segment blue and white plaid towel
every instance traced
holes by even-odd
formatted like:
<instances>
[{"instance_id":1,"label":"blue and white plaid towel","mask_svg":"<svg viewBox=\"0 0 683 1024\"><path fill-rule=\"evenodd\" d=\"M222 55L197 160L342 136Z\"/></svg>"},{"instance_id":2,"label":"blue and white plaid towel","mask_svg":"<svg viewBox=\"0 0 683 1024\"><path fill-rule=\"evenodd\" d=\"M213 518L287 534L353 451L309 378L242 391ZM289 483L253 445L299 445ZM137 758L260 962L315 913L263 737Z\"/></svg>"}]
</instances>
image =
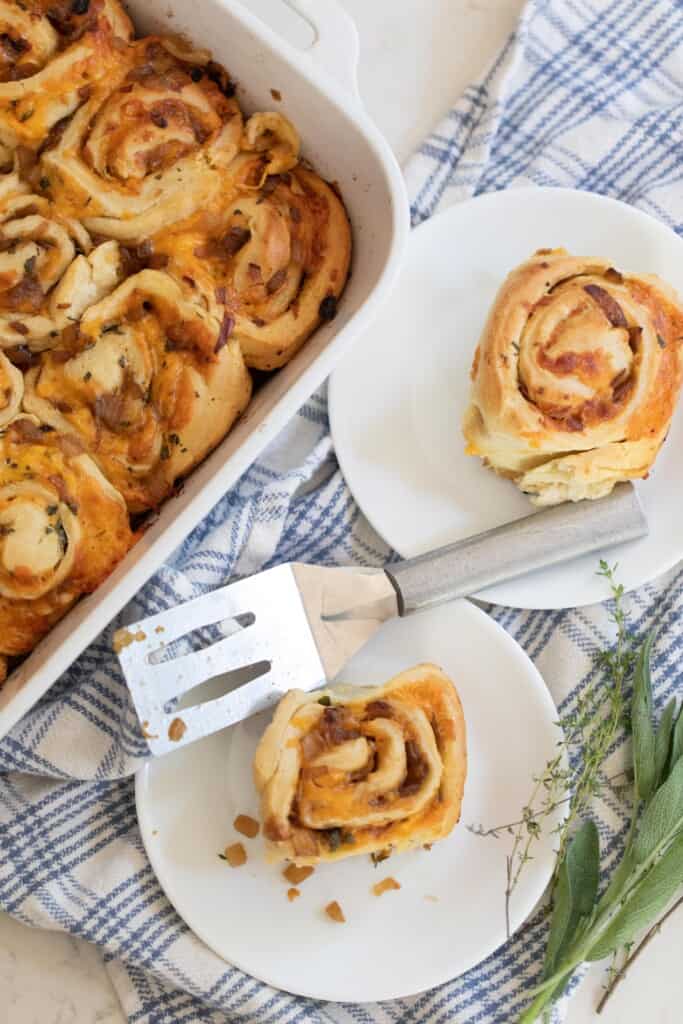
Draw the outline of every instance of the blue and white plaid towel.
<instances>
[{"instance_id":1,"label":"blue and white plaid towel","mask_svg":"<svg viewBox=\"0 0 683 1024\"><path fill-rule=\"evenodd\" d=\"M86 652L40 704L0 746L0 907L29 925L68 931L98 945L131 1024L347 1022L374 1024L454 1021L510 1024L538 976L546 926L540 918L530 921L518 936L468 974L430 993L382 1006L323 1004L276 992L222 962L192 936L165 899L143 851L135 817L132 776L146 752L125 687L110 652L111 628ZM472 194L523 184L573 186L617 196L657 216L683 234L683 6L679 0L531 0L516 31L486 76L468 90L406 168L415 223ZM231 576L289 559L328 563L380 564L391 554L361 516L337 468L328 430L323 392L309 401L280 439L223 500L140 595L127 614L138 617L220 584ZM591 653L612 636L605 607L562 612L521 612L495 607L490 612L521 643L542 672L562 710L567 712L592 675ZM657 708L682 687L683 573L679 568L631 597L632 626L641 633L656 620L661 627L655 673ZM608 863L617 856L624 824L617 796L608 789L596 809Z\"/></svg>"}]
</instances>

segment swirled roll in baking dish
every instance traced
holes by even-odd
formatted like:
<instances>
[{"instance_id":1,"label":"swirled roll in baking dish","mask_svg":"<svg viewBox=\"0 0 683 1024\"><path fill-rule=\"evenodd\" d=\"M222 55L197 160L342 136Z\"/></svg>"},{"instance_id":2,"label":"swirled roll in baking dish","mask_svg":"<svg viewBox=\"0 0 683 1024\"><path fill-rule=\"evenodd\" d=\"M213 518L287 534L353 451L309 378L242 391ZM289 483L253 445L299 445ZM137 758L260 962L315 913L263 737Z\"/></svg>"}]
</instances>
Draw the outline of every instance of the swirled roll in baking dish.
<instances>
[{"instance_id":1,"label":"swirled roll in baking dish","mask_svg":"<svg viewBox=\"0 0 683 1024\"><path fill-rule=\"evenodd\" d=\"M0 661L29 651L80 595L96 589L134 542L124 501L77 442L51 429L33 417L20 416L0 432Z\"/></svg>"},{"instance_id":2,"label":"swirled roll in baking dish","mask_svg":"<svg viewBox=\"0 0 683 1024\"><path fill-rule=\"evenodd\" d=\"M197 284L221 318L227 312L248 366L261 370L273 370L287 363L321 321L332 319L348 275L351 247L350 227L343 205L334 191L316 174L299 163L299 137L288 119L274 112L253 115L246 124L242 151L227 169L225 191L194 217L157 236L154 241L154 252L168 256L172 272Z\"/></svg>"},{"instance_id":3,"label":"swirled roll in baking dish","mask_svg":"<svg viewBox=\"0 0 683 1024\"><path fill-rule=\"evenodd\" d=\"M495 301L473 360L471 400L463 424L468 453L481 456L487 466L510 478L540 506L608 494L619 480L647 477L667 432L680 389L683 312L675 293L656 276L621 274L606 260L570 256L564 249L541 250L507 277Z\"/></svg>"},{"instance_id":4,"label":"swirled roll in baking dish","mask_svg":"<svg viewBox=\"0 0 683 1024\"><path fill-rule=\"evenodd\" d=\"M27 652L80 595L96 587L131 544L130 517L158 507L181 479L222 440L251 400L251 368L270 371L285 365L321 322L332 319L349 273L350 228L340 196L301 159L299 133L284 115L266 110L244 120L229 73L186 39L165 36L136 39L121 0L0 0L0 456L0 684L7 658Z\"/></svg>"},{"instance_id":5,"label":"swirled roll in baking dish","mask_svg":"<svg viewBox=\"0 0 683 1024\"><path fill-rule=\"evenodd\" d=\"M55 145L44 153L41 166L55 200L93 232L122 240L143 241L163 228L187 216L206 203L224 184L221 172L238 152L242 131L242 118L228 74L213 64L207 51L198 51L176 39L151 37L132 44L121 57L117 69L93 89L90 97L73 116Z\"/></svg>"},{"instance_id":6,"label":"swirled roll in baking dish","mask_svg":"<svg viewBox=\"0 0 683 1024\"><path fill-rule=\"evenodd\" d=\"M172 491L176 479L185 474L220 441L249 402L252 383L237 342L228 336L228 323L220 323L162 270L145 269L127 279L105 299L89 308L71 332L62 333L62 348L43 354L40 364L26 374L24 407L64 433L78 437L113 485L122 493L131 511L138 512L157 506Z\"/></svg>"},{"instance_id":7,"label":"swirled roll in baking dish","mask_svg":"<svg viewBox=\"0 0 683 1024\"><path fill-rule=\"evenodd\" d=\"M16 169L0 176L0 345L19 366L30 365L30 353L58 345L61 330L78 319L87 308L114 288L124 273L118 243L109 240L94 248L88 233L75 219L65 216L43 196L33 194Z\"/></svg>"},{"instance_id":8,"label":"swirled roll in baking dish","mask_svg":"<svg viewBox=\"0 0 683 1024\"><path fill-rule=\"evenodd\" d=\"M118 0L0 0L0 144L12 148L23 145L34 148L44 144L51 130L77 109L87 98L94 83L113 72L133 32L131 23Z\"/></svg>"},{"instance_id":9,"label":"swirled roll in baking dish","mask_svg":"<svg viewBox=\"0 0 683 1024\"><path fill-rule=\"evenodd\" d=\"M452 681L435 665L422 664L397 676L379 688L337 687L309 694L291 690L281 701L257 748L254 765L255 783L261 795L263 826L272 859L287 858L302 866L364 853L397 851L432 842L448 835L459 819L467 764L465 724L460 701Z\"/></svg>"}]
</instances>

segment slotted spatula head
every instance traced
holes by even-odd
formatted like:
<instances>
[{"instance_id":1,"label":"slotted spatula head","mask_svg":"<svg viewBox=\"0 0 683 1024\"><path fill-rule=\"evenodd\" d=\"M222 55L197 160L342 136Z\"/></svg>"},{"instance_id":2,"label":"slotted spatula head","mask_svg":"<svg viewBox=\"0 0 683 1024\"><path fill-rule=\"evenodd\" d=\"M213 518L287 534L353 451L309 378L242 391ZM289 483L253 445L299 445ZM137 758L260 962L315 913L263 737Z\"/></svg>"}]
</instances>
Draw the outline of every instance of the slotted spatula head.
<instances>
[{"instance_id":1,"label":"slotted spatula head","mask_svg":"<svg viewBox=\"0 0 683 1024\"><path fill-rule=\"evenodd\" d=\"M312 690L334 676L353 653L366 642L383 621L397 613L396 593L382 570L345 569L285 564L239 581L118 630L113 641L151 752L159 756L273 706L289 688ZM215 679L222 694L207 697L204 685ZM343 615L349 607L355 609L352 625Z\"/></svg>"}]
</instances>

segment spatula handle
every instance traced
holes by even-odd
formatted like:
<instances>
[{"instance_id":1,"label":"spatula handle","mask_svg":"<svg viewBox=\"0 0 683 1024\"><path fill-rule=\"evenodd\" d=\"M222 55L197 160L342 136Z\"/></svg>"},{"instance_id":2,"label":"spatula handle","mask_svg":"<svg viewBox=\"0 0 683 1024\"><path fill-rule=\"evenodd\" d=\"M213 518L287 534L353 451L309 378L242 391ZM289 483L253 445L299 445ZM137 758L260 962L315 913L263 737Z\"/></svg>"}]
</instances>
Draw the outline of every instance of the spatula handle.
<instances>
[{"instance_id":1,"label":"spatula handle","mask_svg":"<svg viewBox=\"0 0 683 1024\"><path fill-rule=\"evenodd\" d=\"M429 553L390 566L386 571L398 594L400 615L404 616L425 608L479 592L485 588L530 572L646 535L647 523L634 488L629 482L617 486L609 496L593 501L588 500L554 506Z\"/></svg>"}]
</instances>

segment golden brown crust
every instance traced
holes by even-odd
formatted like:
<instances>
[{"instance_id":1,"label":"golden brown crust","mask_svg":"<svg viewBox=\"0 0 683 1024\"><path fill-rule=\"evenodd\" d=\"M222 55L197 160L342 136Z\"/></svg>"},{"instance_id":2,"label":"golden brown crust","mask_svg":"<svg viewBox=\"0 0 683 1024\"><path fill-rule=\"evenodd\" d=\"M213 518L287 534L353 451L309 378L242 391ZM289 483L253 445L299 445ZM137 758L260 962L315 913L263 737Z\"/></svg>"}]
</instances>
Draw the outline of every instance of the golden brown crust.
<instances>
[{"instance_id":1,"label":"golden brown crust","mask_svg":"<svg viewBox=\"0 0 683 1024\"><path fill-rule=\"evenodd\" d=\"M260 370L273 370L287 363L320 323L335 318L338 299L347 281L351 252L351 233L346 211L334 190L312 171L296 163L297 149L288 164L280 155L276 166L286 168L264 178L262 155L242 154L227 171L231 187L192 218L155 237L154 251L169 257L168 271L183 279L193 281L219 316L226 312L232 320L234 336L239 340L247 365ZM271 115L288 124L280 115Z\"/></svg>"},{"instance_id":2,"label":"golden brown crust","mask_svg":"<svg viewBox=\"0 0 683 1024\"><path fill-rule=\"evenodd\" d=\"M88 233L79 222L67 216L45 196L36 194L26 180L19 160L15 158L13 169L0 176L0 347L21 364L21 357L56 346L62 330L79 319L87 308L114 288L123 274L123 264L118 244L111 240L94 247ZM32 170L28 177L36 178Z\"/></svg>"},{"instance_id":3,"label":"golden brown crust","mask_svg":"<svg viewBox=\"0 0 683 1024\"><path fill-rule=\"evenodd\" d=\"M476 350L472 370L471 403L465 415L463 427L469 454L479 455L491 468L515 481L538 504L599 497L609 492L617 481L646 476L665 437L680 389L683 310L671 289L654 276L622 275L605 260L572 257L564 250L542 251L511 272L501 287Z\"/></svg>"},{"instance_id":4,"label":"golden brown crust","mask_svg":"<svg viewBox=\"0 0 683 1024\"><path fill-rule=\"evenodd\" d=\"M452 681L435 665L423 664L400 674L381 687L336 687L310 694L291 690L282 700L260 742L254 761L255 784L261 795L263 827L270 857L304 865L356 855L407 849L435 841L448 835L459 819L467 765L465 724L461 704Z\"/></svg>"},{"instance_id":5,"label":"golden brown crust","mask_svg":"<svg viewBox=\"0 0 683 1024\"><path fill-rule=\"evenodd\" d=\"M73 116L55 145L42 156L42 169L61 208L81 220L89 231L125 241L141 241L192 213L216 195L224 180L225 169L238 152L242 138L242 119L239 106L209 74L209 53L195 50L175 39L150 37L129 45L115 72L96 86L87 102Z\"/></svg>"},{"instance_id":6,"label":"golden brown crust","mask_svg":"<svg viewBox=\"0 0 683 1024\"><path fill-rule=\"evenodd\" d=\"M123 500L80 447L69 438L44 426L36 418L21 416L0 433L0 654L17 655L29 651L80 595L96 589L132 545L134 539Z\"/></svg>"},{"instance_id":7,"label":"golden brown crust","mask_svg":"<svg viewBox=\"0 0 683 1024\"><path fill-rule=\"evenodd\" d=\"M0 51L0 142L10 148L25 146L34 149L44 144L50 132L74 112L87 98L95 82L114 72L132 34L132 25L118 0L90 0L81 4L62 0L0 0L0 31L3 41Z\"/></svg>"},{"instance_id":8,"label":"golden brown crust","mask_svg":"<svg viewBox=\"0 0 683 1024\"><path fill-rule=\"evenodd\" d=\"M179 284L162 271L144 270L126 280L112 294L89 309L80 321L80 329L68 346L43 355L40 365L27 373L24 407L48 423L79 438L134 513L155 507L172 491L175 481L202 459L223 437L246 406L251 395L251 381L236 340L221 337L221 324L183 292Z\"/></svg>"}]
</instances>

